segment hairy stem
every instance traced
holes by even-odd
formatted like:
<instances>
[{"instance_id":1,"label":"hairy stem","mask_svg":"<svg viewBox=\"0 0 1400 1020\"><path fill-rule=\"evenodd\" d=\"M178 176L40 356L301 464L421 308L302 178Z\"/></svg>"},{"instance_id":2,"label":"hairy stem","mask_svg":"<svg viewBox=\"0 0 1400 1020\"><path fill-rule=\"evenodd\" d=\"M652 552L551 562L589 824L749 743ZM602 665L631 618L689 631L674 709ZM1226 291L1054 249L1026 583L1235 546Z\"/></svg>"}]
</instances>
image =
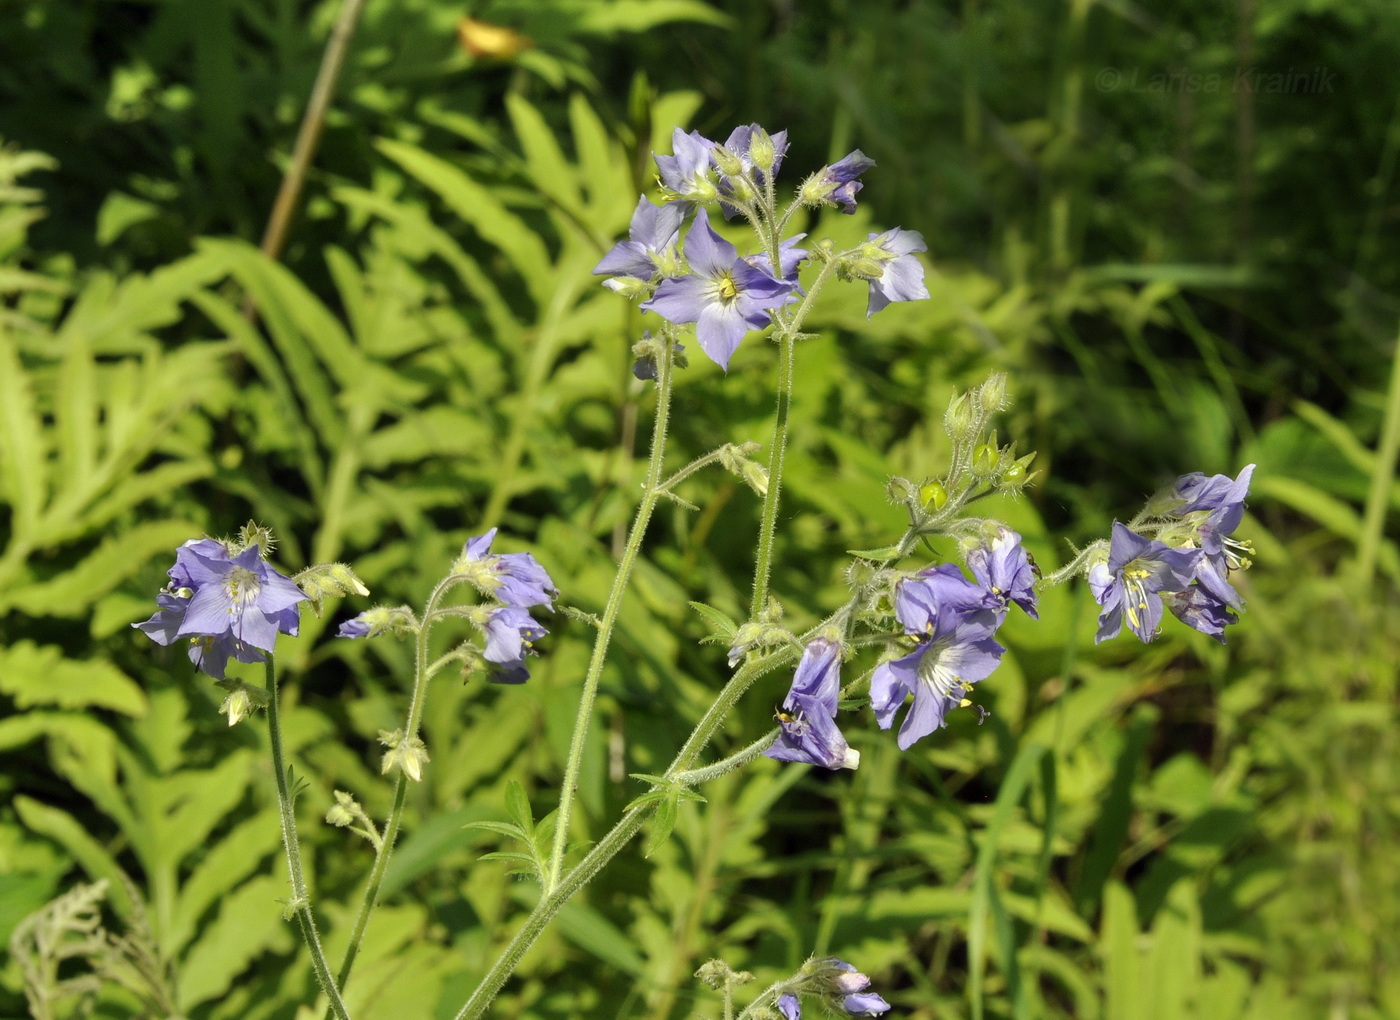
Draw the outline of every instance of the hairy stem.
<instances>
[{"instance_id":1,"label":"hairy stem","mask_svg":"<svg viewBox=\"0 0 1400 1020\"><path fill-rule=\"evenodd\" d=\"M547 895L559 887L567 843L571 813L593 707L613 630L651 516L661 493L661 475L671 400L673 345L669 332L664 335L661 353L657 360L657 405L644 492L610 591L585 676L562 787L548 870L544 878L544 888Z\"/></svg>"},{"instance_id":2,"label":"hairy stem","mask_svg":"<svg viewBox=\"0 0 1400 1020\"><path fill-rule=\"evenodd\" d=\"M378 902L379 894L400 826L405 802L408 779L401 770L396 779L393 802L383 830L382 836L339 972L338 981L342 988L347 982L365 934L369 920ZM425 699L427 682L433 672L428 664L430 621L440 600L455 582L451 577L439 583L429 596L415 639L415 677L403 739L408 742L416 735Z\"/></svg>"},{"instance_id":3,"label":"hairy stem","mask_svg":"<svg viewBox=\"0 0 1400 1020\"><path fill-rule=\"evenodd\" d=\"M750 619L757 619L767 606L782 477L788 432L788 419L792 395L795 355L795 337L792 330L783 330L779 336L780 354L775 425L769 452L768 487L762 507L759 540L755 568L753 592L750 609Z\"/></svg>"},{"instance_id":4,"label":"hairy stem","mask_svg":"<svg viewBox=\"0 0 1400 1020\"><path fill-rule=\"evenodd\" d=\"M328 997L331 1011L340 1020L349 1020L349 1015L336 982L332 977L310 907L309 896L302 865L300 847L291 795L288 788L288 778L280 725L279 700L274 658L269 652L265 665L268 700L267 709L268 726L276 781L283 838L292 889L291 907L311 956L316 979Z\"/></svg>"}]
</instances>

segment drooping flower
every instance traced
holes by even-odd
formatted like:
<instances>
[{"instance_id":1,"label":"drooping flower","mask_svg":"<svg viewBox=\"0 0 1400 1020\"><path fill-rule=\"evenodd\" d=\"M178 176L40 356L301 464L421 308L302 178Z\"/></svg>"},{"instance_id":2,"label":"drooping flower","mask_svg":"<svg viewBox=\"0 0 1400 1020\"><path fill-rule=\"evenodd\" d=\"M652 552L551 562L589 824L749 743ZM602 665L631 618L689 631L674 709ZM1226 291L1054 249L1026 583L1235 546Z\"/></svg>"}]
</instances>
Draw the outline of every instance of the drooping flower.
<instances>
[{"instance_id":1,"label":"drooping flower","mask_svg":"<svg viewBox=\"0 0 1400 1020\"><path fill-rule=\"evenodd\" d=\"M658 377L658 358L664 350L661 346L664 340L652 338L650 331L644 331L642 340L633 347L633 353L639 355L632 368L634 377L643 381L656 381ZM672 349L672 363L675 368L687 368L687 361L684 355L684 345L675 342Z\"/></svg>"},{"instance_id":2,"label":"drooping flower","mask_svg":"<svg viewBox=\"0 0 1400 1020\"><path fill-rule=\"evenodd\" d=\"M620 276L648 281L679 269L679 261L675 248L686 211L683 205L672 203L657 207L642 195L630 221L629 240L620 242L607 252L592 271L594 275ZM621 287L618 281L610 280L603 284L617 290Z\"/></svg>"},{"instance_id":3,"label":"drooping flower","mask_svg":"<svg viewBox=\"0 0 1400 1020\"><path fill-rule=\"evenodd\" d=\"M179 638L190 638L189 657L196 667L216 679L223 679L228 658L247 663L265 661L265 653L273 650L277 633L298 634L300 616L295 606L308 598L292 580L269 566L262 558L260 545L252 544L234 554L224 543L209 538L185 542L176 552L176 563L168 572L170 583L166 591L157 596L158 611L149 620L132 625L163 646Z\"/></svg>"},{"instance_id":4,"label":"drooping flower","mask_svg":"<svg viewBox=\"0 0 1400 1020\"><path fill-rule=\"evenodd\" d=\"M878 665L871 679L871 703L880 727L888 730L910 694L914 699L900 729L897 742L902 750L943 726L948 711L963 704L966 693L974 683L986 678L996 668L1005 649L992 638L1000 619L994 610L937 600L935 593L941 584L951 588L951 574L942 571L936 577L922 577L903 582L896 600L897 615L919 642L910 654ZM921 622L916 632L909 624Z\"/></svg>"},{"instance_id":5,"label":"drooping flower","mask_svg":"<svg viewBox=\"0 0 1400 1020\"><path fill-rule=\"evenodd\" d=\"M641 304L641 309L654 311L669 321L678 324L695 323L697 339L703 351L726 371L729 359L747 331L765 327L772 322L769 310L797 301L794 283L774 278L771 274L738 257L736 249L711 229L705 209L699 211L686 237L685 254L692 272L684 277L663 279L652 299Z\"/></svg>"},{"instance_id":6,"label":"drooping flower","mask_svg":"<svg viewBox=\"0 0 1400 1020\"><path fill-rule=\"evenodd\" d=\"M349 620L343 622L338 629L336 637L356 639L368 637L371 631L371 625L365 617L364 613Z\"/></svg>"},{"instance_id":7,"label":"drooping flower","mask_svg":"<svg viewBox=\"0 0 1400 1020\"><path fill-rule=\"evenodd\" d=\"M1163 610L1162 592L1183 592L1192 581L1202 553L1195 549L1173 549L1161 542L1143 537L1115 520L1107 559L1092 565L1087 576L1091 591L1101 607L1096 643L1112 638L1121 632L1125 617L1129 627L1144 643L1153 640L1160 624Z\"/></svg>"},{"instance_id":8,"label":"drooping flower","mask_svg":"<svg viewBox=\"0 0 1400 1020\"><path fill-rule=\"evenodd\" d=\"M801 1020L802 1015L799 999L791 993L783 993L778 998L776 1006L785 1020Z\"/></svg>"},{"instance_id":9,"label":"drooping flower","mask_svg":"<svg viewBox=\"0 0 1400 1020\"><path fill-rule=\"evenodd\" d=\"M1226 605L1198 582L1179 592L1162 592L1162 598L1165 605L1177 618L1188 626L1225 644L1224 628L1239 621Z\"/></svg>"},{"instance_id":10,"label":"drooping flower","mask_svg":"<svg viewBox=\"0 0 1400 1020\"><path fill-rule=\"evenodd\" d=\"M798 199L808 206L829 205L841 205L845 214L854 214L856 207L856 194L864 185L857 179L861 174L877 164L858 149L808 178L799 191Z\"/></svg>"},{"instance_id":11,"label":"drooping flower","mask_svg":"<svg viewBox=\"0 0 1400 1020\"><path fill-rule=\"evenodd\" d=\"M453 567L453 572L467 577L482 593L495 598L509 606L526 607L541 605L552 610L552 596L557 594L557 590L547 572L530 553L490 554L490 548L498 529L493 528L486 533L468 540Z\"/></svg>"},{"instance_id":12,"label":"drooping flower","mask_svg":"<svg viewBox=\"0 0 1400 1020\"><path fill-rule=\"evenodd\" d=\"M830 992L840 1003L841 1008L848 1014L854 1016L880 1016L891 1008L880 995L868 991L871 979L851 964L838 958L832 957L825 961L828 967L825 973Z\"/></svg>"},{"instance_id":13,"label":"drooping flower","mask_svg":"<svg viewBox=\"0 0 1400 1020\"><path fill-rule=\"evenodd\" d=\"M777 760L803 762L831 769L859 767L859 753L849 747L834 721L839 699L841 654L839 641L817 637L806 646L794 676L790 691L779 714L780 732L776 742L763 754Z\"/></svg>"},{"instance_id":14,"label":"drooping flower","mask_svg":"<svg viewBox=\"0 0 1400 1020\"><path fill-rule=\"evenodd\" d=\"M485 625L486 644L482 657L491 665L487 679L494 683L519 684L529 679L529 672L525 662L525 654L531 650L534 642L547 635L548 631L537 623L524 608L508 605L501 607L490 614Z\"/></svg>"},{"instance_id":15,"label":"drooping flower","mask_svg":"<svg viewBox=\"0 0 1400 1020\"><path fill-rule=\"evenodd\" d=\"M703 203L714 201L720 194L711 173L712 163L711 152L716 144L694 131L687 133L677 127L673 132L673 155L654 155L661 185L678 198Z\"/></svg>"},{"instance_id":16,"label":"drooping flower","mask_svg":"<svg viewBox=\"0 0 1400 1020\"><path fill-rule=\"evenodd\" d=\"M1252 553L1252 547L1231 537L1243 518L1244 507L1255 464L1245 467L1235 480L1223 475L1210 476L1187 475L1178 480L1174 490L1183 494L1186 502L1174 512L1189 519L1196 519L1196 541L1202 552L1196 571L1197 581L1216 599L1236 610L1243 608L1243 601L1228 579L1230 572L1248 565L1247 555Z\"/></svg>"},{"instance_id":17,"label":"drooping flower","mask_svg":"<svg viewBox=\"0 0 1400 1020\"><path fill-rule=\"evenodd\" d=\"M999 527L998 534L991 541L978 545L967 553L967 563L978 583L998 601L1001 614L1005 613L1010 603L1018 604L1032 619L1038 619L1037 594L1034 588L1035 576L1028 553L1021 544L1021 536L1010 528Z\"/></svg>"},{"instance_id":18,"label":"drooping flower","mask_svg":"<svg viewBox=\"0 0 1400 1020\"><path fill-rule=\"evenodd\" d=\"M896 227L881 234L871 233L861 252L881 266L882 272L869 278L870 290L867 313L869 318L892 302L926 299L929 295L924 279L924 268L913 253L927 251L927 246L921 234Z\"/></svg>"}]
</instances>

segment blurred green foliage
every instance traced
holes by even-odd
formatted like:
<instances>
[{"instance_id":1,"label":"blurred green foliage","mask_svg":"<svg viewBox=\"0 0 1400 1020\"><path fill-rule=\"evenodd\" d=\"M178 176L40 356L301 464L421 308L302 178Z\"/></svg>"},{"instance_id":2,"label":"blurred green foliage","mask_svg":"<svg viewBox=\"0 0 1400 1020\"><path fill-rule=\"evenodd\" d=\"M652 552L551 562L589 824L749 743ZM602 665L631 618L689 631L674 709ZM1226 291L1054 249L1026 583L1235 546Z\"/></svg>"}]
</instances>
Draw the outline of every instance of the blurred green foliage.
<instances>
[{"instance_id":1,"label":"blurred green foliage","mask_svg":"<svg viewBox=\"0 0 1400 1020\"><path fill-rule=\"evenodd\" d=\"M1384 0L1189 2L1164 13L1129 2L705 4L683 0L493 2L472 13L527 33L536 44L506 63L468 57L454 35L464 9L429 0L369 2L284 265L254 249L338 3L297 0L15 0L0 13L0 406L0 937L77 882L107 880L104 922L126 948L106 951L97 1016L292 1018L315 986L275 900L286 896L265 738L258 726L222 727L212 684L126 627L147 614L176 544L256 518L278 531L282 566L347 559L385 603L421 600L466 537L495 524L548 565L572 606L598 611L635 492L650 395L628 372L640 319L588 273L626 221L676 123L713 135L750 119L791 131L793 177L857 145L878 160L856 217L826 216L808 229L845 240L897 223L931 243L930 301L864 319L864 294L836 292L801 351L775 591L798 626L843 600L845 550L888 543L901 523L882 495L887 474L932 475L944 453L936 421L953 389L1006 369L1016 402L1002 429L1038 452L1044 483L996 511L1019 529L1047 571L1176 473L1260 464L1246 528L1259 551L1228 649L1176 627L1147 648L1124 639L1095 649L1088 593L1062 590L1004 632L1012 652L983 690L991 718L964 718L904 755L867 718L847 728L863 766L835 777L765 761L707 786L649 858L641 840L565 911L498 1002L498 1016L676 1018L719 1008L689 977L710 956L773 978L815 951L854 959L905 1017L1382 1017L1400 1015L1400 872L1387 853L1400 829L1395 663L1400 657L1396 545L1381 541L1374 580L1356 572L1367 486L1377 478L1392 523L1400 494L1376 448L1399 307L1395 164L1400 144L1400 10ZM407 826L347 999L356 1017L451 1017L537 890L487 853L518 850L475 822L505 822L516 783L541 817L552 807L591 634L559 616L531 683L520 690L437 684L424 719L433 766L411 793ZM661 513L624 610L582 776L575 838L596 840L685 735L726 671L690 599L742 616L758 504L742 481L713 473L686 483L699 510ZM298 804L320 910L337 958L369 851L319 820L340 788L381 816L389 805L374 739L400 715L408 652L390 642L335 643L313 618L282 649L289 751L308 787ZM767 440L775 351L751 336L726 377L697 357L676 393L675 463L727 441ZM728 750L756 738L785 685L774 677L727 724ZM1250 91L1236 77L1322 69L1331 91ZM0 971L0 1015L20 1014L29 926Z\"/></svg>"}]
</instances>

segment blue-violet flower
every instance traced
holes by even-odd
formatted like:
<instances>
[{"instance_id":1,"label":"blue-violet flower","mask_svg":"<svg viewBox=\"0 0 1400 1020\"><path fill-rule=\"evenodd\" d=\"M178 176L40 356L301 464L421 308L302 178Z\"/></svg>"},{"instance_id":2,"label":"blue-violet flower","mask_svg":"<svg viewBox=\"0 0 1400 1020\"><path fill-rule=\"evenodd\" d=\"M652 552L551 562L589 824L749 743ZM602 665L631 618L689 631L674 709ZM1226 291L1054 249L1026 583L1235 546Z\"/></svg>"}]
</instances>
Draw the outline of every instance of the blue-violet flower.
<instances>
[{"instance_id":1,"label":"blue-violet flower","mask_svg":"<svg viewBox=\"0 0 1400 1020\"><path fill-rule=\"evenodd\" d=\"M799 190L798 200L809 206L828 205L840 205L845 214L854 214L856 207L856 194L864 185L856 178L877 164L858 149L808 178Z\"/></svg>"},{"instance_id":2,"label":"blue-violet flower","mask_svg":"<svg viewBox=\"0 0 1400 1020\"><path fill-rule=\"evenodd\" d=\"M834 722L839 700L841 651L839 641L817 637L807 645L795 673L791 688L780 713L780 732L776 741L764 754L778 760L809 763L830 769L858 767L860 754L850 748Z\"/></svg>"},{"instance_id":3,"label":"blue-violet flower","mask_svg":"<svg viewBox=\"0 0 1400 1020\"><path fill-rule=\"evenodd\" d=\"M547 635L548 631L537 623L525 609L507 604L492 612L485 625L486 642L483 657L491 665L488 679L494 683L519 684L529 679L529 672L524 659L526 652L531 651L534 642Z\"/></svg>"},{"instance_id":4,"label":"blue-violet flower","mask_svg":"<svg viewBox=\"0 0 1400 1020\"><path fill-rule=\"evenodd\" d=\"M260 545L253 544L233 555L224 543L209 538L185 542L177 551L175 564L168 572L170 582L166 591L157 596L158 611L149 620L132 625L163 646L179 638L190 638L189 658L198 669L222 681L229 657L247 663L265 661L265 652L272 652L278 632L296 636L300 625L297 604L308 599L294 581L269 566L261 557Z\"/></svg>"},{"instance_id":5,"label":"blue-violet flower","mask_svg":"<svg viewBox=\"0 0 1400 1020\"><path fill-rule=\"evenodd\" d=\"M1115 520L1108 556L1091 567L1087 576L1091 591L1101 607L1096 643L1112 638L1121 632L1125 616L1130 629L1145 643L1153 640L1161 621L1163 606L1161 592L1183 592L1191 582L1202 553L1194 549L1173 549L1158 541L1142 537Z\"/></svg>"},{"instance_id":6,"label":"blue-violet flower","mask_svg":"<svg viewBox=\"0 0 1400 1020\"><path fill-rule=\"evenodd\" d=\"M711 229L706 210L699 210L685 240L685 254L692 272L684 277L663 279L654 296L639 307L655 311L673 324L696 323L697 341L710 358L724 369L747 330L765 328L772 320L768 310L796 302L795 284L780 279L738 257L735 247Z\"/></svg>"},{"instance_id":7,"label":"blue-violet flower","mask_svg":"<svg viewBox=\"0 0 1400 1020\"><path fill-rule=\"evenodd\" d=\"M997 536L990 541L975 547L967 553L967 564L980 585L996 598L1001 614L1005 613L1010 603L1018 604L1032 619L1039 619L1036 607L1038 597L1034 588L1035 576L1028 553L1021 544L1021 536L1011 529L999 526Z\"/></svg>"},{"instance_id":8,"label":"blue-violet flower","mask_svg":"<svg viewBox=\"0 0 1400 1020\"><path fill-rule=\"evenodd\" d=\"M511 606L526 607L541 605L552 610L552 596L557 594L557 590L547 572L530 553L490 554L490 548L498 529L493 528L485 534L469 539L453 568L454 573L466 575L483 593Z\"/></svg>"},{"instance_id":9,"label":"blue-violet flower","mask_svg":"<svg viewBox=\"0 0 1400 1020\"><path fill-rule=\"evenodd\" d=\"M901 727L897 742L902 750L944 725L948 711L965 703L964 695L972 684L986 678L996 668L1005 649L991 637L1000 622L996 611L967 605L947 596L940 596L940 591L954 590L952 573L939 569L901 583L896 600L897 617L919 641L911 653L878 666L871 679L871 703L880 727L887 730L911 693L915 697Z\"/></svg>"},{"instance_id":10,"label":"blue-violet flower","mask_svg":"<svg viewBox=\"0 0 1400 1020\"><path fill-rule=\"evenodd\" d=\"M620 276L649 281L680 269L675 247L686 211L682 204L672 203L657 207L642 195L632 217L629 227L629 240L620 242L607 252L592 271L594 275ZM619 290L618 281L608 280L603 285Z\"/></svg>"},{"instance_id":11,"label":"blue-violet flower","mask_svg":"<svg viewBox=\"0 0 1400 1020\"><path fill-rule=\"evenodd\" d=\"M927 251L927 246L921 234L896 227L881 234L870 233L868 243L862 247L862 253L883 265L883 273L869 279L870 289L867 314L869 318L892 302L925 299L930 297L924 281L924 268L913 253Z\"/></svg>"}]
</instances>

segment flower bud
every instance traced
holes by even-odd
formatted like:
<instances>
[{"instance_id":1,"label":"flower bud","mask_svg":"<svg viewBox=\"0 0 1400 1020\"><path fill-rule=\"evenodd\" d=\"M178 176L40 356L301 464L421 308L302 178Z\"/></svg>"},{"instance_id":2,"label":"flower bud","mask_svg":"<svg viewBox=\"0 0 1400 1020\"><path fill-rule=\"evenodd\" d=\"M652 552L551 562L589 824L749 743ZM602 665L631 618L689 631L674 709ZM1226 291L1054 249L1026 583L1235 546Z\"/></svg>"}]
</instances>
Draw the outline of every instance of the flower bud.
<instances>
[{"instance_id":1,"label":"flower bud","mask_svg":"<svg viewBox=\"0 0 1400 1020\"><path fill-rule=\"evenodd\" d=\"M992 375L978 390L978 402L983 413L989 415L1001 410L1004 405L1006 393L1006 374L998 372Z\"/></svg>"},{"instance_id":2,"label":"flower bud","mask_svg":"<svg viewBox=\"0 0 1400 1020\"><path fill-rule=\"evenodd\" d=\"M986 443L977 447L973 456L972 470L975 475L982 478L987 478L995 474L1000 457L1000 451L994 443Z\"/></svg>"},{"instance_id":3,"label":"flower bud","mask_svg":"<svg viewBox=\"0 0 1400 1020\"><path fill-rule=\"evenodd\" d=\"M744 170L743 162L739 156L733 153L723 146L716 145L710 152L716 167L720 173L729 178L738 178L742 177Z\"/></svg>"},{"instance_id":4,"label":"flower bud","mask_svg":"<svg viewBox=\"0 0 1400 1020\"><path fill-rule=\"evenodd\" d=\"M941 510L946 504L948 500L948 494L944 485L939 480L930 480L919 488L919 499L921 504L926 510L935 511Z\"/></svg>"},{"instance_id":5,"label":"flower bud","mask_svg":"<svg viewBox=\"0 0 1400 1020\"><path fill-rule=\"evenodd\" d=\"M230 727L235 725L250 714L254 706L252 699L245 688L240 687L230 693L223 701L219 709L219 713L228 715L228 723Z\"/></svg>"},{"instance_id":6,"label":"flower bud","mask_svg":"<svg viewBox=\"0 0 1400 1020\"><path fill-rule=\"evenodd\" d=\"M325 819L329 824L338 827L347 827L355 822L359 806L351 795L343 791L336 790L334 794L336 802L327 812Z\"/></svg>"},{"instance_id":7,"label":"flower bud","mask_svg":"<svg viewBox=\"0 0 1400 1020\"><path fill-rule=\"evenodd\" d=\"M772 138L767 131L760 127L756 126L751 136L749 153L754 166L765 174L770 173L773 169L776 159L776 149Z\"/></svg>"},{"instance_id":8,"label":"flower bud","mask_svg":"<svg viewBox=\"0 0 1400 1020\"><path fill-rule=\"evenodd\" d=\"M893 476L888 480L886 488L887 497L893 504L906 503L913 499L915 494L915 488L909 480L898 476Z\"/></svg>"},{"instance_id":9,"label":"flower bud","mask_svg":"<svg viewBox=\"0 0 1400 1020\"><path fill-rule=\"evenodd\" d=\"M967 393L961 393L953 397L944 416L944 429L954 442L963 442L971 438L971 433L976 423L975 415Z\"/></svg>"}]
</instances>

